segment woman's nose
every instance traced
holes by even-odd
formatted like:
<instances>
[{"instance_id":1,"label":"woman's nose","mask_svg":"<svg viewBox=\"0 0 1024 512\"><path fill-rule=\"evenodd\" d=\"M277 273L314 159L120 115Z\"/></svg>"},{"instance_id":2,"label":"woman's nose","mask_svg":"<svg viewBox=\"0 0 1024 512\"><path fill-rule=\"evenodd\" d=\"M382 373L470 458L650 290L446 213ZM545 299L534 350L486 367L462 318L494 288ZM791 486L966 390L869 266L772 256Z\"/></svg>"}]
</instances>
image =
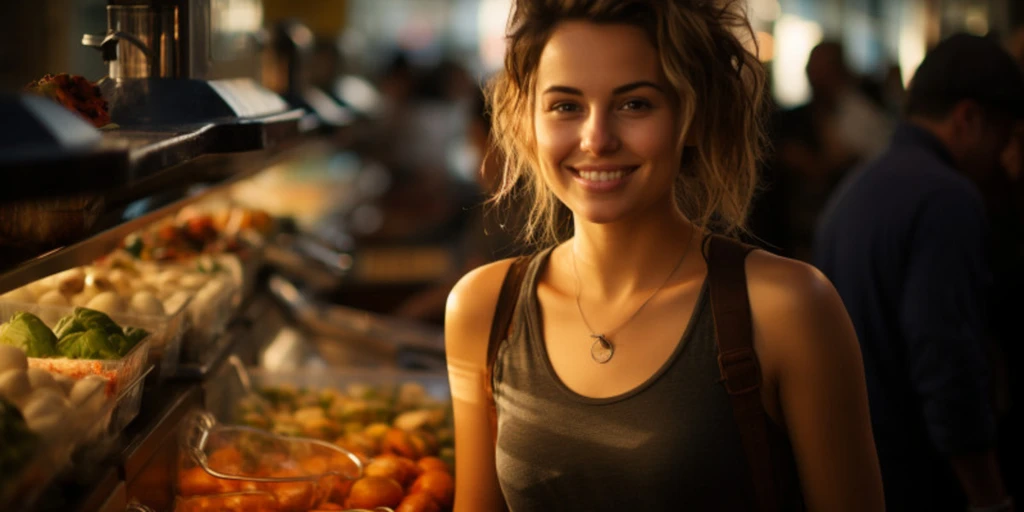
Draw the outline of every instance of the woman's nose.
<instances>
[{"instance_id":1,"label":"woman's nose","mask_svg":"<svg viewBox=\"0 0 1024 512\"><path fill-rule=\"evenodd\" d=\"M620 141L615 131L614 126L608 116L596 112L591 114L582 128L580 147L581 151L597 155L611 153L619 149Z\"/></svg>"}]
</instances>

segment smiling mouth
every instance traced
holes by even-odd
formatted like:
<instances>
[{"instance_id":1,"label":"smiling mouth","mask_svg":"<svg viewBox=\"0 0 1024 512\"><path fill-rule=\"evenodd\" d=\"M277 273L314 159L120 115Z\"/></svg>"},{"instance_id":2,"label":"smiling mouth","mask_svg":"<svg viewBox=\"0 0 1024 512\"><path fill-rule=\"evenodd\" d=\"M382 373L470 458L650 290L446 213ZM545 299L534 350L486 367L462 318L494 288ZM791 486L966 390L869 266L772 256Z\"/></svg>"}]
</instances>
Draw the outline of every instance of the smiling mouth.
<instances>
[{"instance_id":1,"label":"smiling mouth","mask_svg":"<svg viewBox=\"0 0 1024 512\"><path fill-rule=\"evenodd\" d=\"M587 181L600 182L618 180L633 172L639 168L639 166L630 166L613 169L591 170L581 170L571 166L567 168L575 175Z\"/></svg>"}]
</instances>

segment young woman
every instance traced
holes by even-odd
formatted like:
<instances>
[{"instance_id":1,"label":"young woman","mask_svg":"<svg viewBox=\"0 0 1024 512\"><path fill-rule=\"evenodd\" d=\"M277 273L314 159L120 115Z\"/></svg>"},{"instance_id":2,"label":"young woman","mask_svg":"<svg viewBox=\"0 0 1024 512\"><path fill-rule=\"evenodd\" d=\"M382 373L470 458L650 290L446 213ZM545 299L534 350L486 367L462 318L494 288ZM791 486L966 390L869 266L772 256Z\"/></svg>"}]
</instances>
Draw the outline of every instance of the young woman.
<instances>
[{"instance_id":1,"label":"young woman","mask_svg":"<svg viewBox=\"0 0 1024 512\"><path fill-rule=\"evenodd\" d=\"M511 260L486 265L465 276L450 294L446 315L447 350L455 413L457 482L455 508L457 512L652 510L745 511L758 509L729 396L719 381L714 321L709 303L703 242L712 230L734 234L740 229L756 181L764 71L742 42L753 35L739 5L701 0L517 0L512 14L505 68L489 88L495 133L507 165L500 199L527 187L533 207L527 235L546 244L527 267L508 338L497 355L489 383L488 341L498 297ZM794 481L795 495L782 495L782 510L875 511L884 509L878 465L871 434L862 364L855 334L843 306L829 282L812 267L755 250L745 260L755 351L762 373L761 402L777 434L771 437L778 482ZM498 415L497 439L491 433L489 384Z\"/></svg>"}]
</instances>

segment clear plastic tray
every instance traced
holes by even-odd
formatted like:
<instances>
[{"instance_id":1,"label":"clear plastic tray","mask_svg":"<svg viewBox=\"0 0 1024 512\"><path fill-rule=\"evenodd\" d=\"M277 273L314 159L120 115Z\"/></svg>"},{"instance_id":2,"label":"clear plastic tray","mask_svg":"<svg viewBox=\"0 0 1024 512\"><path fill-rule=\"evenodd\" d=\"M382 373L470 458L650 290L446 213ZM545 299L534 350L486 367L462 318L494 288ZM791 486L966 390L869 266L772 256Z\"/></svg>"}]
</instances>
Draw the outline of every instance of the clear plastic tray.
<instances>
[{"instance_id":1,"label":"clear plastic tray","mask_svg":"<svg viewBox=\"0 0 1024 512\"><path fill-rule=\"evenodd\" d=\"M39 497L41 492L51 483L56 475L71 465L76 450L87 451L87 446L103 442L111 437L112 414L118 410L123 398L134 392L140 394L145 372L117 399L111 397L99 403L103 404L96 408L81 406L72 409L72 415L66 420L77 426L88 426L92 428L68 428L55 437L40 439L41 444L31 462L9 481L0 481L0 510L29 510ZM95 399L106 392L105 388L99 387L94 390L93 395L82 398L82 404L95 403Z\"/></svg>"},{"instance_id":2,"label":"clear plastic tray","mask_svg":"<svg viewBox=\"0 0 1024 512\"><path fill-rule=\"evenodd\" d=\"M54 358L28 358L29 368L41 368L51 373L67 376L75 381L90 375L98 375L109 380L107 391L108 396L119 396L123 390L127 389L144 373L151 344L148 336L130 350L123 358L115 360L105 360Z\"/></svg>"},{"instance_id":3,"label":"clear plastic tray","mask_svg":"<svg viewBox=\"0 0 1024 512\"><path fill-rule=\"evenodd\" d=\"M206 294L201 290L191 297L188 309L190 323L183 340L181 357L182 361L189 363L200 363L208 360L212 354L215 347L215 342L226 332L227 327L237 311L241 303L241 290L236 284L221 287L218 293Z\"/></svg>"},{"instance_id":4,"label":"clear plastic tray","mask_svg":"<svg viewBox=\"0 0 1024 512\"><path fill-rule=\"evenodd\" d=\"M156 367L153 373L158 381L176 374L180 358L182 340L190 322L188 311L190 300L186 301L172 315L145 315L128 312L120 312L107 315L122 328L130 326L145 329L149 334L144 341L148 341L149 349L144 364L151 364ZM52 329L59 319L74 312L75 306L52 306L6 301L0 301L0 321L7 321L18 311L26 311L37 316Z\"/></svg>"},{"instance_id":5,"label":"clear plastic tray","mask_svg":"<svg viewBox=\"0 0 1024 512\"><path fill-rule=\"evenodd\" d=\"M217 510L252 510L246 505L262 504L265 509L285 512L315 510L317 506L343 494L348 483L362 477L362 463L358 457L330 443L306 438L278 436L262 430L239 426L220 424L209 413L195 412L183 424L176 495L180 496L176 510L194 510L201 504L216 501L223 507Z\"/></svg>"},{"instance_id":6,"label":"clear plastic tray","mask_svg":"<svg viewBox=\"0 0 1024 512\"><path fill-rule=\"evenodd\" d=\"M151 366L144 371L132 382L127 385L119 394L114 404L106 430L109 436L113 436L117 435L138 416L141 408L143 394L145 386L143 385L146 378L150 372L155 371L155 367Z\"/></svg>"},{"instance_id":7,"label":"clear plastic tray","mask_svg":"<svg viewBox=\"0 0 1024 512\"><path fill-rule=\"evenodd\" d=\"M452 435L450 391L446 375L441 373L413 372L387 369L343 370L335 368L284 373L247 369L236 359L230 357L222 372L206 384L206 408L224 422L269 429L276 433L308 436L330 441L346 438L352 428L362 429L380 423L412 431L421 427L430 430L437 443L435 452L444 459L451 456ZM376 449L344 444L342 445L370 458L377 455Z\"/></svg>"}]
</instances>

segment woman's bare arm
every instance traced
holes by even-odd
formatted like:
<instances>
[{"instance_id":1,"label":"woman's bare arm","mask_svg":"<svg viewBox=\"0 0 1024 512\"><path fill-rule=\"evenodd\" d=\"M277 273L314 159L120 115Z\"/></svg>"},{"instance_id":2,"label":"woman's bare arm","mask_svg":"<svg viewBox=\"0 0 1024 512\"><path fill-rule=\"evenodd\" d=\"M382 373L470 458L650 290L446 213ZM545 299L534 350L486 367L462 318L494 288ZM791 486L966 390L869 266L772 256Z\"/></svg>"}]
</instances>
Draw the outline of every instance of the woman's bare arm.
<instances>
[{"instance_id":1,"label":"woman's bare arm","mask_svg":"<svg viewBox=\"0 0 1024 512\"><path fill-rule=\"evenodd\" d=\"M456 481L454 512L499 512L506 508L496 474L494 451L489 415L489 403L485 385L488 339L501 285L512 260L504 260L478 268L466 275L455 286L448 297L445 320L445 333L449 380L452 393L455 425Z\"/></svg>"},{"instance_id":2,"label":"woman's bare arm","mask_svg":"<svg viewBox=\"0 0 1024 512\"><path fill-rule=\"evenodd\" d=\"M872 433L862 358L854 329L840 297L825 276L809 265L756 251L747 259L748 281L755 331L755 345L764 370L766 385L776 390L775 410L780 413L792 443L808 511L849 512L882 511L885 507L880 470Z\"/></svg>"}]
</instances>

